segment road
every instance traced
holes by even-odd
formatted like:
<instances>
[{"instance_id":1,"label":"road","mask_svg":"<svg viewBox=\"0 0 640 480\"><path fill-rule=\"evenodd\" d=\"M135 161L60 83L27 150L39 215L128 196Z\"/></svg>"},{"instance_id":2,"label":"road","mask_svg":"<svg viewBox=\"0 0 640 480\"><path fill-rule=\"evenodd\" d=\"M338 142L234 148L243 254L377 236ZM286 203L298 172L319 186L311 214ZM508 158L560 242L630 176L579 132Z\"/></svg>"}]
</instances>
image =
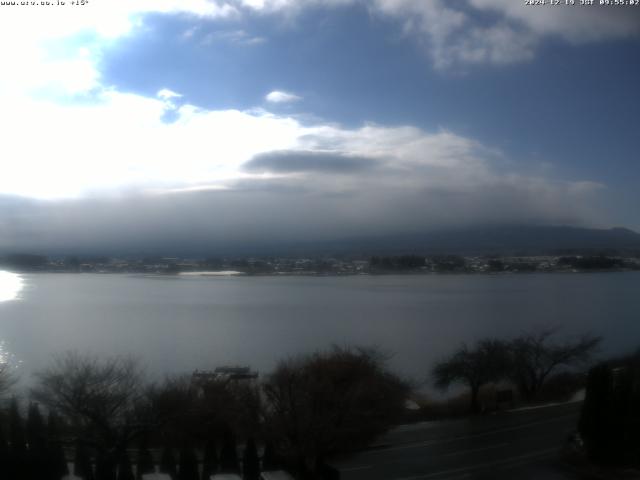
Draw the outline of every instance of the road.
<instances>
[{"instance_id":1,"label":"road","mask_svg":"<svg viewBox=\"0 0 640 480\"><path fill-rule=\"evenodd\" d=\"M559 480L580 478L560 468L557 461L559 452L567 438L576 428L581 403L574 403L533 409L507 412L455 421L430 422L399 427L385 436L379 444L348 459L335 462L343 480L469 480L477 479Z\"/></svg>"}]
</instances>

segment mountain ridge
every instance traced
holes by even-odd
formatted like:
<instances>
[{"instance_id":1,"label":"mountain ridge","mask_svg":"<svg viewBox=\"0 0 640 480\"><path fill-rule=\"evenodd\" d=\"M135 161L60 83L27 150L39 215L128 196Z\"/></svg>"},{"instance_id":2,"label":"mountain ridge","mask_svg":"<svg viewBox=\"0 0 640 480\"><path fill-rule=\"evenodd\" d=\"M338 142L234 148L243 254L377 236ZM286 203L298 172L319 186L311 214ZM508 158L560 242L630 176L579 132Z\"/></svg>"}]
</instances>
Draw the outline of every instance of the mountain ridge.
<instances>
[{"instance_id":1,"label":"mountain ridge","mask_svg":"<svg viewBox=\"0 0 640 480\"><path fill-rule=\"evenodd\" d=\"M86 257L105 256L131 258L143 258L147 256L158 256L192 258L223 257L267 257L271 256L294 257L346 256L351 257L365 257L375 255L415 254L428 255L448 254L467 255L553 255L615 253L640 256L640 233L624 227L601 229L567 226L500 225L451 228L431 231L351 237L312 241L265 242L255 238L239 242L212 243L203 238L181 241L158 238L145 244L134 244L127 246L114 246L105 249L98 246L78 248L70 245L66 248L12 249L0 253L0 257L11 254L29 253L58 258L73 256Z\"/></svg>"},{"instance_id":2,"label":"mountain ridge","mask_svg":"<svg viewBox=\"0 0 640 480\"><path fill-rule=\"evenodd\" d=\"M365 237L337 240L324 245L324 249L363 254L413 253L428 254L547 254L611 252L628 253L640 253L640 234L630 229L623 227L604 229L564 226L486 226L442 230L431 232Z\"/></svg>"}]
</instances>

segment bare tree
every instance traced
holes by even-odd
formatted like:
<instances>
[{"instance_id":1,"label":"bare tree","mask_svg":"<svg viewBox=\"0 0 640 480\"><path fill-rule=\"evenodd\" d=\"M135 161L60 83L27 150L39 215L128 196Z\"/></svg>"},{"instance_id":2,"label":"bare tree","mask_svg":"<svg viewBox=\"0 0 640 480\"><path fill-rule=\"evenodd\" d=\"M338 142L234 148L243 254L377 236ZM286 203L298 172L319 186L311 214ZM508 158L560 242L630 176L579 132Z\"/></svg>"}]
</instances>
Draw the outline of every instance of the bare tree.
<instances>
[{"instance_id":1,"label":"bare tree","mask_svg":"<svg viewBox=\"0 0 640 480\"><path fill-rule=\"evenodd\" d=\"M139 420L150 428L169 436L182 435L189 437L207 438L218 435L227 428L233 427L234 431L245 437L257 434L260 427L260 391L258 385L251 382L209 378L205 381L194 381L193 376L185 375L174 377L167 377L162 381L151 384L145 388L144 394L136 409L136 415Z\"/></svg>"},{"instance_id":2,"label":"bare tree","mask_svg":"<svg viewBox=\"0 0 640 480\"><path fill-rule=\"evenodd\" d=\"M68 352L55 357L51 367L36 373L37 384L32 390L32 396L50 409L60 413L73 425L83 430L92 440L98 448L119 451L124 449L128 440L136 434L139 427L132 419L134 405L141 393L142 377L138 361L130 357L119 357L99 358L93 355Z\"/></svg>"},{"instance_id":3,"label":"bare tree","mask_svg":"<svg viewBox=\"0 0 640 480\"><path fill-rule=\"evenodd\" d=\"M17 379L14 374L11 370L10 364L5 362L0 364L0 399L10 392L13 387L17 381Z\"/></svg>"},{"instance_id":4,"label":"bare tree","mask_svg":"<svg viewBox=\"0 0 640 480\"><path fill-rule=\"evenodd\" d=\"M534 400L552 372L564 367L574 367L583 365L590 360L601 341L601 337L586 334L576 339L566 339L559 342L553 341L558 329L547 329L536 332L528 333L516 338L510 343L511 359L511 377L523 397L528 401Z\"/></svg>"},{"instance_id":5,"label":"bare tree","mask_svg":"<svg viewBox=\"0 0 640 480\"><path fill-rule=\"evenodd\" d=\"M145 388L135 407L136 417L143 423L153 429L176 423L181 427L185 427L185 418L197 409L198 400L196 392L188 376L177 376L175 377L167 377L162 381L149 384Z\"/></svg>"},{"instance_id":6,"label":"bare tree","mask_svg":"<svg viewBox=\"0 0 640 480\"><path fill-rule=\"evenodd\" d=\"M493 339L485 339L478 341L472 348L465 344L449 358L435 365L432 372L437 388L445 389L456 383L466 384L470 389L470 410L474 413L480 412L479 395L480 388L485 384L502 379L507 375L509 364L509 349L505 342Z\"/></svg>"},{"instance_id":7,"label":"bare tree","mask_svg":"<svg viewBox=\"0 0 640 480\"><path fill-rule=\"evenodd\" d=\"M385 366L385 358L375 349L335 348L330 351L291 359L281 362L264 385L268 425L274 438L279 442L282 452L293 461L309 470L313 470L318 461L331 453L364 445L393 425L403 411L410 390L408 384L392 373Z\"/></svg>"}]
</instances>

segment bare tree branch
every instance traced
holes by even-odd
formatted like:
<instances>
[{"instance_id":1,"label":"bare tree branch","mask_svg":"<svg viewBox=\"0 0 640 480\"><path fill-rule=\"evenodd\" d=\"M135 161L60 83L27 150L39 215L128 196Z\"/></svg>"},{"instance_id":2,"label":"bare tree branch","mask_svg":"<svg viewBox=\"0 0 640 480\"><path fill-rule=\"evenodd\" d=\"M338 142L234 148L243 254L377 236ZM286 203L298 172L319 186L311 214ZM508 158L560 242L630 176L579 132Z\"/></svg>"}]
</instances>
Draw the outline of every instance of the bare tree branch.
<instances>
[{"instance_id":1,"label":"bare tree branch","mask_svg":"<svg viewBox=\"0 0 640 480\"><path fill-rule=\"evenodd\" d=\"M121 448L135 430L131 422L134 405L141 395L142 373L137 360L130 357L112 357L101 359L92 355L75 352L67 352L55 357L51 366L35 374L37 381L36 385L32 390L32 397L52 410L56 411L77 427L95 432L97 445L106 448Z\"/></svg>"},{"instance_id":2,"label":"bare tree branch","mask_svg":"<svg viewBox=\"0 0 640 480\"><path fill-rule=\"evenodd\" d=\"M455 383L461 383L466 385L471 389L470 410L475 413L480 411L478 396L480 388L487 383L500 380L507 375L509 364L508 346L505 342L494 339L484 339L479 341L472 347L464 344L449 358L436 364L431 372L437 388L444 389Z\"/></svg>"},{"instance_id":3,"label":"bare tree branch","mask_svg":"<svg viewBox=\"0 0 640 480\"><path fill-rule=\"evenodd\" d=\"M589 334L585 334L576 339L566 339L560 342L554 340L558 330L554 328L524 334L514 339L510 344L511 355L512 359L511 376L524 398L530 401L535 399L545 382L553 372L561 368L578 367L588 362L592 357L601 341L601 337Z\"/></svg>"},{"instance_id":4,"label":"bare tree branch","mask_svg":"<svg viewBox=\"0 0 640 480\"><path fill-rule=\"evenodd\" d=\"M267 426L273 436L281 441L281 448L291 457L298 461L304 461L309 468L319 458L328 454L366 444L375 437L389 428L402 412L410 389L409 385L386 369L383 355L377 350L335 347L330 351L290 359L280 363L263 387L265 396Z\"/></svg>"}]
</instances>

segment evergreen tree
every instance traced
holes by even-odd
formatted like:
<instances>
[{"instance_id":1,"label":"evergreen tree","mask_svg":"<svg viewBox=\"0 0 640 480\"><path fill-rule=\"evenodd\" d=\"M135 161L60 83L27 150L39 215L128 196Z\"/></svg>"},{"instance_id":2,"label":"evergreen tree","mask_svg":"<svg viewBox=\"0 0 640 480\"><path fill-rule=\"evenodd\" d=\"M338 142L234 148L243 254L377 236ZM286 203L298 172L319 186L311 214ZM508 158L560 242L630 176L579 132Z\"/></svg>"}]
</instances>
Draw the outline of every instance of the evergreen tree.
<instances>
[{"instance_id":1,"label":"evergreen tree","mask_svg":"<svg viewBox=\"0 0 640 480\"><path fill-rule=\"evenodd\" d=\"M198 475L198 460L194 450L184 445L180 452L179 465L179 480L199 480Z\"/></svg>"},{"instance_id":2,"label":"evergreen tree","mask_svg":"<svg viewBox=\"0 0 640 480\"><path fill-rule=\"evenodd\" d=\"M12 465L10 453L8 444L1 425L0 426L0 478L11 478L12 472Z\"/></svg>"},{"instance_id":3,"label":"evergreen tree","mask_svg":"<svg viewBox=\"0 0 640 480\"><path fill-rule=\"evenodd\" d=\"M19 406L16 398L13 398L10 405L9 419L10 433L10 445L12 453L23 456L26 450L26 441L23 422L19 409Z\"/></svg>"},{"instance_id":4,"label":"evergreen tree","mask_svg":"<svg viewBox=\"0 0 640 480\"><path fill-rule=\"evenodd\" d=\"M340 480L340 472L335 468L326 463L323 458L318 458L316 464L315 471L319 474L321 479L328 480Z\"/></svg>"},{"instance_id":5,"label":"evergreen tree","mask_svg":"<svg viewBox=\"0 0 640 480\"><path fill-rule=\"evenodd\" d=\"M5 464L2 462L6 462L9 457L9 447L5 437L4 431L1 424L0 425L0 464L4 465Z\"/></svg>"},{"instance_id":6,"label":"evergreen tree","mask_svg":"<svg viewBox=\"0 0 640 480\"><path fill-rule=\"evenodd\" d=\"M212 438L206 442L204 452L203 465L202 476L202 480L209 480L211 476L218 472L218 461L217 446L215 440Z\"/></svg>"},{"instance_id":7,"label":"evergreen tree","mask_svg":"<svg viewBox=\"0 0 640 480\"><path fill-rule=\"evenodd\" d=\"M76 445L74 463L74 476L80 477L84 480L94 480L93 470L90 457L88 452L86 448L79 442L77 442Z\"/></svg>"},{"instance_id":8,"label":"evergreen tree","mask_svg":"<svg viewBox=\"0 0 640 480\"><path fill-rule=\"evenodd\" d=\"M155 473L155 466L152 455L148 448L147 443L144 439L139 445L137 457L137 468L136 475L138 480L141 480L143 474Z\"/></svg>"},{"instance_id":9,"label":"evergreen tree","mask_svg":"<svg viewBox=\"0 0 640 480\"><path fill-rule=\"evenodd\" d=\"M29 449L44 449L46 435L44 422L37 403L31 403L28 410L27 423L26 427L27 441Z\"/></svg>"},{"instance_id":10,"label":"evergreen tree","mask_svg":"<svg viewBox=\"0 0 640 480\"><path fill-rule=\"evenodd\" d=\"M46 446L45 429L44 422L37 404L31 403L28 410L26 429L26 435L28 447L27 460L29 473L29 477L34 480L40 480L46 478L49 471L48 458L48 454Z\"/></svg>"},{"instance_id":11,"label":"evergreen tree","mask_svg":"<svg viewBox=\"0 0 640 480\"><path fill-rule=\"evenodd\" d=\"M19 410L19 406L16 398L13 398L10 405L9 416L9 424L10 454L11 458L10 463L10 473L14 480L29 480L30 473L28 470L28 464L25 435L23 421Z\"/></svg>"},{"instance_id":12,"label":"evergreen tree","mask_svg":"<svg viewBox=\"0 0 640 480\"><path fill-rule=\"evenodd\" d=\"M620 466L637 466L639 461L640 441L637 433L640 422L640 351L634 355L618 360L610 364L601 364L591 369L588 378L585 398L579 423L579 431L584 441L588 457L596 463Z\"/></svg>"},{"instance_id":13,"label":"evergreen tree","mask_svg":"<svg viewBox=\"0 0 640 480\"><path fill-rule=\"evenodd\" d=\"M235 473L239 472L237 453L236 442L234 435L231 431L227 430L224 435L222 447L220 455L220 471L223 473Z\"/></svg>"},{"instance_id":14,"label":"evergreen tree","mask_svg":"<svg viewBox=\"0 0 640 480\"><path fill-rule=\"evenodd\" d=\"M61 440L59 428L59 421L57 416L52 410L49 414L47 424L47 469L48 473L47 478L53 480L57 480L69 474L69 470L64 449Z\"/></svg>"},{"instance_id":15,"label":"evergreen tree","mask_svg":"<svg viewBox=\"0 0 640 480\"><path fill-rule=\"evenodd\" d=\"M55 441L59 440L60 434L60 421L58 417L54 411L50 411L47 418L46 437L49 441Z\"/></svg>"},{"instance_id":16,"label":"evergreen tree","mask_svg":"<svg viewBox=\"0 0 640 480\"><path fill-rule=\"evenodd\" d=\"M262 461L262 471L273 471L281 469L282 467L280 459L276 453L272 443L270 442L266 442L265 447L263 454Z\"/></svg>"},{"instance_id":17,"label":"evergreen tree","mask_svg":"<svg viewBox=\"0 0 640 480\"><path fill-rule=\"evenodd\" d=\"M171 447L165 447L161 453L160 464L160 472L165 473L170 475L173 480L177 479L176 460L173 451Z\"/></svg>"},{"instance_id":18,"label":"evergreen tree","mask_svg":"<svg viewBox=\"0 0 640 480\"><path fill-rule=\"evenodd\" d=\"M591 369L588 376L585 397L579 422L579 430L585 442L587 454L591 459L597 462L605 461L609 455L609 445L611 434L610 413L610 403L612 395L612 379L610 366L603 364Z\"/></svg>"},{"instance_id":19,"label":"evergreen tree","mask_svg":"<svg viewBox=\"0 0 640 480\"><path fill-rule=\"evenodd\" d=\"M260 480L260 470L259 459L255 442L251 437L246 444L243 456L243 474L244 480Z\"/></svg>"},{"instance_id":20,"label":"evergreen tree","mask_svg":"<svg viewBox=\"0 0 640 480\"><path fill-rule=\"evenodd\" d=\"M126 451L121 455L119 463L118 468L117 480L134 480L135 478L133 474L132 467L129 456Z\"/></svg>"},{"instance_id":21,"label":"evergreen tree","mask_svg":"<svg viewBox=\"0 0 640 480\"><path fill-rule=\"evenodd\" d=\"M70 473L64 449L62 445L59 441L49 443L46 453L47 455L46 466L48 474L45 478L53 480L59 480Z\"/></svg>"},{"instance_id":22,"label":"evergreen tree","mask_svg":"<svg viewBox=\"0 0 640 480\"><path fill-rule=\"evenodd\" d=\"M96 460L95 476L95 480L116 480L116 469L115 463L112 456L105 454L100 454Z\"/></svg>"}]
</instances>

